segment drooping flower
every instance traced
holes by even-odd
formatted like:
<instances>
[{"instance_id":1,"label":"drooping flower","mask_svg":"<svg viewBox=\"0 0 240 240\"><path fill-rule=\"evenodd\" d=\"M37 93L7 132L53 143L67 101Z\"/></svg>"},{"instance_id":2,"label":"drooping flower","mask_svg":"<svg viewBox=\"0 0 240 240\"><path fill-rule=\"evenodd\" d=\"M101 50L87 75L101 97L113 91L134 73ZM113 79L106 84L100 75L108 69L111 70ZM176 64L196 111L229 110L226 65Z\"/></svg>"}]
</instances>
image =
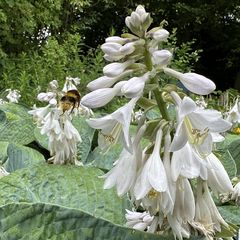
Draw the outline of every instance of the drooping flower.
<instances>
[{"instance_id":1,"label":"drooping flower","mask_svg":"<svg viewBox=\"0 0 240 240\"><path fill-rule=\"evenodd\" d=\"M210 188L216 193L230 193L233 191L233 187L228 175L225 169L219 159L212 153L206 157L206 159L208 163L208 167L206 168L207 174L207 183Z\"/></svg>"},{"instance_id":2,"label":"drooping flower","mask_svg":"<svg viewBox=\"0 0 240 240\"><path fill-rule=\"evenodd\" d=\"M167 66L169 63L172 57L172 53L170 51L166 50L156 50L158 51L153 51L152 54L152 61L154 65L158 65L162 67Z\"/></svg>"},{"instance_id":3,"label":"drooping flower","mask_svg":"<svg viewBox=\"0 0 240 240\"><path fill-rule=\"evenodd\" d=\"M171 147L171 151L176 151L180 149L188 142L195 147L199 154L204 156L210 154L212 150L212 141L211 132L216 133L224 132L230 128L231 124L227 121L223 119L221 113L215 110L206 109L202 109L198 108L193 100L186 96L182 101L176 93L172 92L172 95L177 104L178 110L178 123L175 135Z\"/></svg>"},{"instance_id":4,"label":"drooping flower","mask_svg":"<svg viewBox=\"0 0 240 240\"><path fill-rule=\"evenodd\" d=\"M129 130L131 119L131 114L134 107L138 99L139 98L133 98L125 105L118 109L114 112L112 114L96 119L91 118L87 121L89 125L93 128L98 129L102 130L100 131L98 139L99 147L105 152L113 145L118 142L120 135L124 136L122 137L124 145L128 151L132 152L132 144L130 139Z\"/></svg>"},{"instance_id":5,"label":"drooping flower","mask_svg":"<svg viewBox=\"0 0 240 240\"><path fill-rule=\"evenodd\" d=\"M233 194L232 192L231 198L232 200L236 200L235 201L239 206L240 204L240 182L238 183L234 186Z\"/></svg>"},{"instance_id":6,"label":"drooping flower","mask_svg":"<svg viewBox=\"0 0 240 240\"><path fill-rule=\"evenodd\" d=\"M152 153L144 165L136 181L136 184L134 188L134 194L137 200L144 198L149 192L152 189L158 192L164 192L168 190L168 184L165 170L159 153L162 139L162 129L160 128L157 133L156 139L153 152Z\"/></svg>"},{"instance_id":7,"label":"drooping flower","mask_svg":"<svg viewBox=\"0 0 240 240\"><path fill-rule=\"evenodd\" d=\"M116 185L117 193L119 196L123 196L124 194L128 192L135 182L136 181L137 171L142 159L142 152L140 144L140 141L145 131L147 125L143 125L139 130L135 137L135 138L133 142L133 153L128 152L125 148L123 150L120 155L118 160L114 163L114 167L106 174L103 176L105 179L104 185L104 189L108 189L111 188Z\"/></svg>"},{"instance_id":8,"label":"drooping flower","mask_svg":"<svg viewBox=\"0 0 240 240\"><path fill-rule=\"evenodd\" d=\"M200 180L198 181L197 190L196 205L195 222L199 222L202 226L203 225L206 230L206 234L210 234L221 231L221 227L222 225L228 229L228 225L224 220L220 214L213 200L208 188L207 183L208 182Z\"/></svg>"},{"instance_id":9,"label":"drooping flower","mask_svg":"<svg viewBox=\"0 0 240 240\"><path fill-rule=\"evenodd\" d=\"M197 94L201 95L205 95L209 94L213 91L214 91L216 87L214 83L209 79L201 75L194 73L181 73L172 69L168 68L163 68L165 74L169 75L176 78L180 80L183 85L190 91Z\"/></svg>"},{"instance_id":10,"label":"drooping flower","mask_svg":"<svg viewBox=\"0 0 240 240\"><path fill-rule=\"evenodd\" d=\"M167 30L163 29L162 30L161 28L157 30L152 33L152 35L153 39L159 41L157 42L161 42L166 41L169 35L169 32Z\"/></svg>"},{"instance_id":11,"label":"drooping flower","mask_svg":"<svg viewBox=\"0 0 240 240\"><path fill-rule=\"evenodd\" d=\"M226 120L232 123L240 123L240 104L238 100L239 99L237 99L234 105L227 114L227 116Z\"/></svg>"}]
</instances>

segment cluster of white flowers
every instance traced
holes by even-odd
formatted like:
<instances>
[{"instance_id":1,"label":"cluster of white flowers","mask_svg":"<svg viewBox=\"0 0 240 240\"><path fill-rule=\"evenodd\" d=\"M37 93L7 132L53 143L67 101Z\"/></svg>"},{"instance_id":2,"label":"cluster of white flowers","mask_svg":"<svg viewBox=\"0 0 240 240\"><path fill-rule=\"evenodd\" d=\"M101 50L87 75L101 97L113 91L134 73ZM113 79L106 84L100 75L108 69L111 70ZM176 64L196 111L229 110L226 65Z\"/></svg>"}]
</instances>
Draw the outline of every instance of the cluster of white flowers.
<instances>
[{"instance_id":1,"label":"cluster of white flowers","mask_svg":"<svg viewBox=\"0 0 240 240\"><path fill-rule=\"evenodd\" d=\"M107 38L102 47L105 59L112 62L103 68L103 76L89 83L88 87L92 92L82 98L82 104L91 108L101 107L107 104L116 96L123 96L129 99L127 103L112 113L98 119L92 118L88 120L89 126L100 130L98 141L102 150L106 151L120 139L124 145L123 151L111 170L104 176L105 180L104 188L108 189L115 186L120 197L128 193L137 208L139 206L146 211L142 213L126 211L127 226L137 229L161 233L170 229L177 239L189 238L191 234L205 235L208 239L212 239L216 232L221 232L221 228L228 228L228 225L220 215L210 193L233 193L233 187L226 171L220 161L212 151L213 142L223 140L221 133L232 127L229 121L224 120L220 112L199 106L190 98L184 95L176 86L167 92L157 87L151 90L155 97L151 102L158 106L162 117L153 121L148 121L146 113L142 111L135 136L131 137L129 131L133 109L147 92L143 91L148 83L158 83L157 75L166 74L179 80L190 91L196 94L203 95L211 93L215 88L215 84L204 76L194 73L181 73L168 67L173 54L165 49L160 49L161 43L167 40L169 32L161 27L158 27L148 30L152 21L150 14L146 12L143 6L138 6L126 20L126 24L133 34L124 34L120 37L114 36ZM165 110L171 105L175 104L177 120L169 118ZM148 145L142 150L141 138L149 139ZM168 95L169 102L164 102L163 95Z\"/></svg>"},{"instance_id":2,"label":"cluster of white flowers","mask_svg":"<svg viewBox=\"0 0 240 240\"><path fill-rule=\"evenodd\" d=\"M7 99L9 103L18 103L19 98L20 100L21 95L19 90L13 89L14 90L10 89L6 89L5 92L9 93L6 96ZM0 99L0 105L6 104L8 102L2 99Z\"/></svg>"},{"instance_id":3,"label":"cluster of white flowers","mask_svg":"<svg viewBox=\"0 0 240 240\"><path fill-rule=\"evenodd\" d=\"M47 102L49 104L47 106L38 108L35 105L33 110L29 111L29 114L33 115L37 122L38 126L41 130L41 134L45 134L48 136L49 142L48 148L52 157L47 161L57 164L65 164L69 163L74 164L79 164L76 158L77 150L77 143L82 141L79 133L72 123L72 116L82 113L89 115L90 111L85 107L80 105L80 98L78 98L78 92L76 86L81 81L77 78L66 78L66 81L62 90L63 91L58 91L58 83L55 79L49 83L49 87L48 92L43 92L38 94L38 100L43 102ZM77 91L72 95L68 96L71 91ZM73 95L77 93L77 96Z\"/></svg>"}]
</instances>

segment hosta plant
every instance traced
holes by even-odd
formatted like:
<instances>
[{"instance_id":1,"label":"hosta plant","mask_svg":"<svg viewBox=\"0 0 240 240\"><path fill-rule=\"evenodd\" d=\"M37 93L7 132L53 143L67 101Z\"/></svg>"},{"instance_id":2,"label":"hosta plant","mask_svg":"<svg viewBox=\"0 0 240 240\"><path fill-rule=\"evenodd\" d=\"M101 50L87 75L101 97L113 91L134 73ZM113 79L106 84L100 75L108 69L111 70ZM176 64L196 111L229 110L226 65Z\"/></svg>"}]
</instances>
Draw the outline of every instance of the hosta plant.
<instances>
[{"instance_id":1,"label":"hosta plant","mask_svg":"<svg viewBox=\"0 0 240 240\"><path fill-rule=\"evenodd\" d=\"M99 130L98 139L98 144L104 154L111 151L111 147L119 142L123 144L123 149L111 170L103 176L105 189L115 187L119 196L128 195L134 206L132 210L127 210L126 217L126 225L132 228L153 233L161 234L172 233L176 239L189 238L193 235L205 236L208 240L220 236L224 232L228 232L228 237L234 236L234 229L223 218L216 207L213 197L222 194L238 199L239 193L238 187L234 190L229 177L221 162L213 152L215 143L224 140L223 133L230 129L232 124L222 116L221 112L213 109L206 109L204 105L198 104L185 94L186 90L200 96L209 94L215 90L215 84L209 79L196 73L189 72L183 73L171 68L171 63L174 53L167 49L162 49L162 45L168 39L169 33L165 28L159 27L150 28L152 21L150 14L146 12L143 6L139 6L124 20L131 33L125 33L120 36L109 36L101 47L105 59L110 62L103 69L103 76L89 83L88 87L91 92L82 98L81 104L90 108L98 108L106 105L114 98L119 96L127 100L125 104L112 113L99 118L90 118L87 122L93 128ZM135 130L134 134L129 134L134 111L138 111L138 117L134 119ZM163 81L166 77L177 80L176 84L168 84ZM152 113L157 109L159 113L152 117Z\"/></svg>"}]
</instances>

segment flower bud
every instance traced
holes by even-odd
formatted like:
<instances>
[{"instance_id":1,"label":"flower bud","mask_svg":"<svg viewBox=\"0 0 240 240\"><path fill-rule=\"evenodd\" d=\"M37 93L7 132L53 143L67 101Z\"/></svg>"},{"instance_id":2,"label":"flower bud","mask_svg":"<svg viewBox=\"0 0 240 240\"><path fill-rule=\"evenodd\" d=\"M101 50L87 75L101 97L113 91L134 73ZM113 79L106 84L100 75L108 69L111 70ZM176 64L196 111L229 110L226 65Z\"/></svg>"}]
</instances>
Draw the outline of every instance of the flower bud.
<instances>
[{"instance_id":1,"label":"flower bud","mask_svg":"<svg viewBox=\"0 0 240 240\"><path fill-rule=\"evenodd\" d=\"M115 77L119 75L124 72L124 71L127 67L133 63L133 61L125 61L127 62L119 63L113 63L106 65L103 69L103 73L108 77Z\"/></svg>"},{"instance_id":2,"label":"flower bud","mask_svg":"<svg viewBox=\"0 0 240 240\"><path fill-rule=\"evenodd\" d=\"M112 36L105 39L106 44L107 43L117 43L122 45L128 42L129 40L127 38L123 38L118 36Z\"/></svg>"},{"instance_id":3,"label":"flower bud","mask_svg":"<svg viewBox=\"0 0 240 240\"><path fill-rule=\"evenodd\" d=\"M154 51L152 54L152 61L154 65L157 65L164 66L168 65L172 57L172 53L170 51L166 50L157 50L159 51Z\"/></svg>"},{"instance_id":4,"label":"flower bud","mask_svg":"<svg viewBox=\"0 0 240 240\"><path fill-rule=\"evenodd\" d=\"M169 32L167 30L163 29L160 29L156 31L152 34L153 39L154 39L160 42L160 41L163 42L161 41L166 41L169 35Z\"/></svg>"},{"instance_id":5,"label":"flower bud","mask_svg":"<svg viewBox=\"0 0 240 240\"><path fill-rule=\"evenodd\" d=\"M201 95L205 95L209 94L213 91L214 91L216 87L214 83L209 79L201 75L194 73L184 73L184 74L169 68L164 68L164 73L171 76L176 78L180 80L183 85L190 91L197 94Z\"/></svg>"}]
</instances>

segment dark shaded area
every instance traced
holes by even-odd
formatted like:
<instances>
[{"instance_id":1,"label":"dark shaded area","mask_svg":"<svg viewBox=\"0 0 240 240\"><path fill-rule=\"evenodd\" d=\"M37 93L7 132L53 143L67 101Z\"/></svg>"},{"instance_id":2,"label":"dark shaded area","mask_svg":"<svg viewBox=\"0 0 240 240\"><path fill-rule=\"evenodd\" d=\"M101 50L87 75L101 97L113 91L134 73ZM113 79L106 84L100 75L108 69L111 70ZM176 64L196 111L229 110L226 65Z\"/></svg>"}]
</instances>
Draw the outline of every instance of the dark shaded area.
<instances>
[{"instance_id":1,"label":"dark shaded area","mask_svg":"<svg viewBox=\"0 0 240 240\"><path fill-rule=\"evenodd\" d=\"M240 9L239 0L221 0L217 1L187 0L180 1L172 0L141 0L137 1L117 0L108 0L88 1L90 2L63 0L49 1L45 0L37 1L32 0L12 1L2 0L0 3L0 56L6 54L9 56L30 51L38 51L40 45L45 44L46 36L39 34L41 30L47 27L52 36L56 37L60 43L67 39L68 35L79 33L82 39L81 51L86 52L90 47L95 48L104 42L104 40L110 33L113 28L117 35L121 33L125 26L124 21L126 16L130 14L138 4L144 5L147 11L152 13L155 26L164 19L168 21L167 30L177 28L177 36L179 44L196 38L194 49L204 49L200 59L195 68L197 72L205 75L215 81L219 89L224 89L240 85L236 80L240 81L240 35Z\"/></svg>"}]
</instances>

